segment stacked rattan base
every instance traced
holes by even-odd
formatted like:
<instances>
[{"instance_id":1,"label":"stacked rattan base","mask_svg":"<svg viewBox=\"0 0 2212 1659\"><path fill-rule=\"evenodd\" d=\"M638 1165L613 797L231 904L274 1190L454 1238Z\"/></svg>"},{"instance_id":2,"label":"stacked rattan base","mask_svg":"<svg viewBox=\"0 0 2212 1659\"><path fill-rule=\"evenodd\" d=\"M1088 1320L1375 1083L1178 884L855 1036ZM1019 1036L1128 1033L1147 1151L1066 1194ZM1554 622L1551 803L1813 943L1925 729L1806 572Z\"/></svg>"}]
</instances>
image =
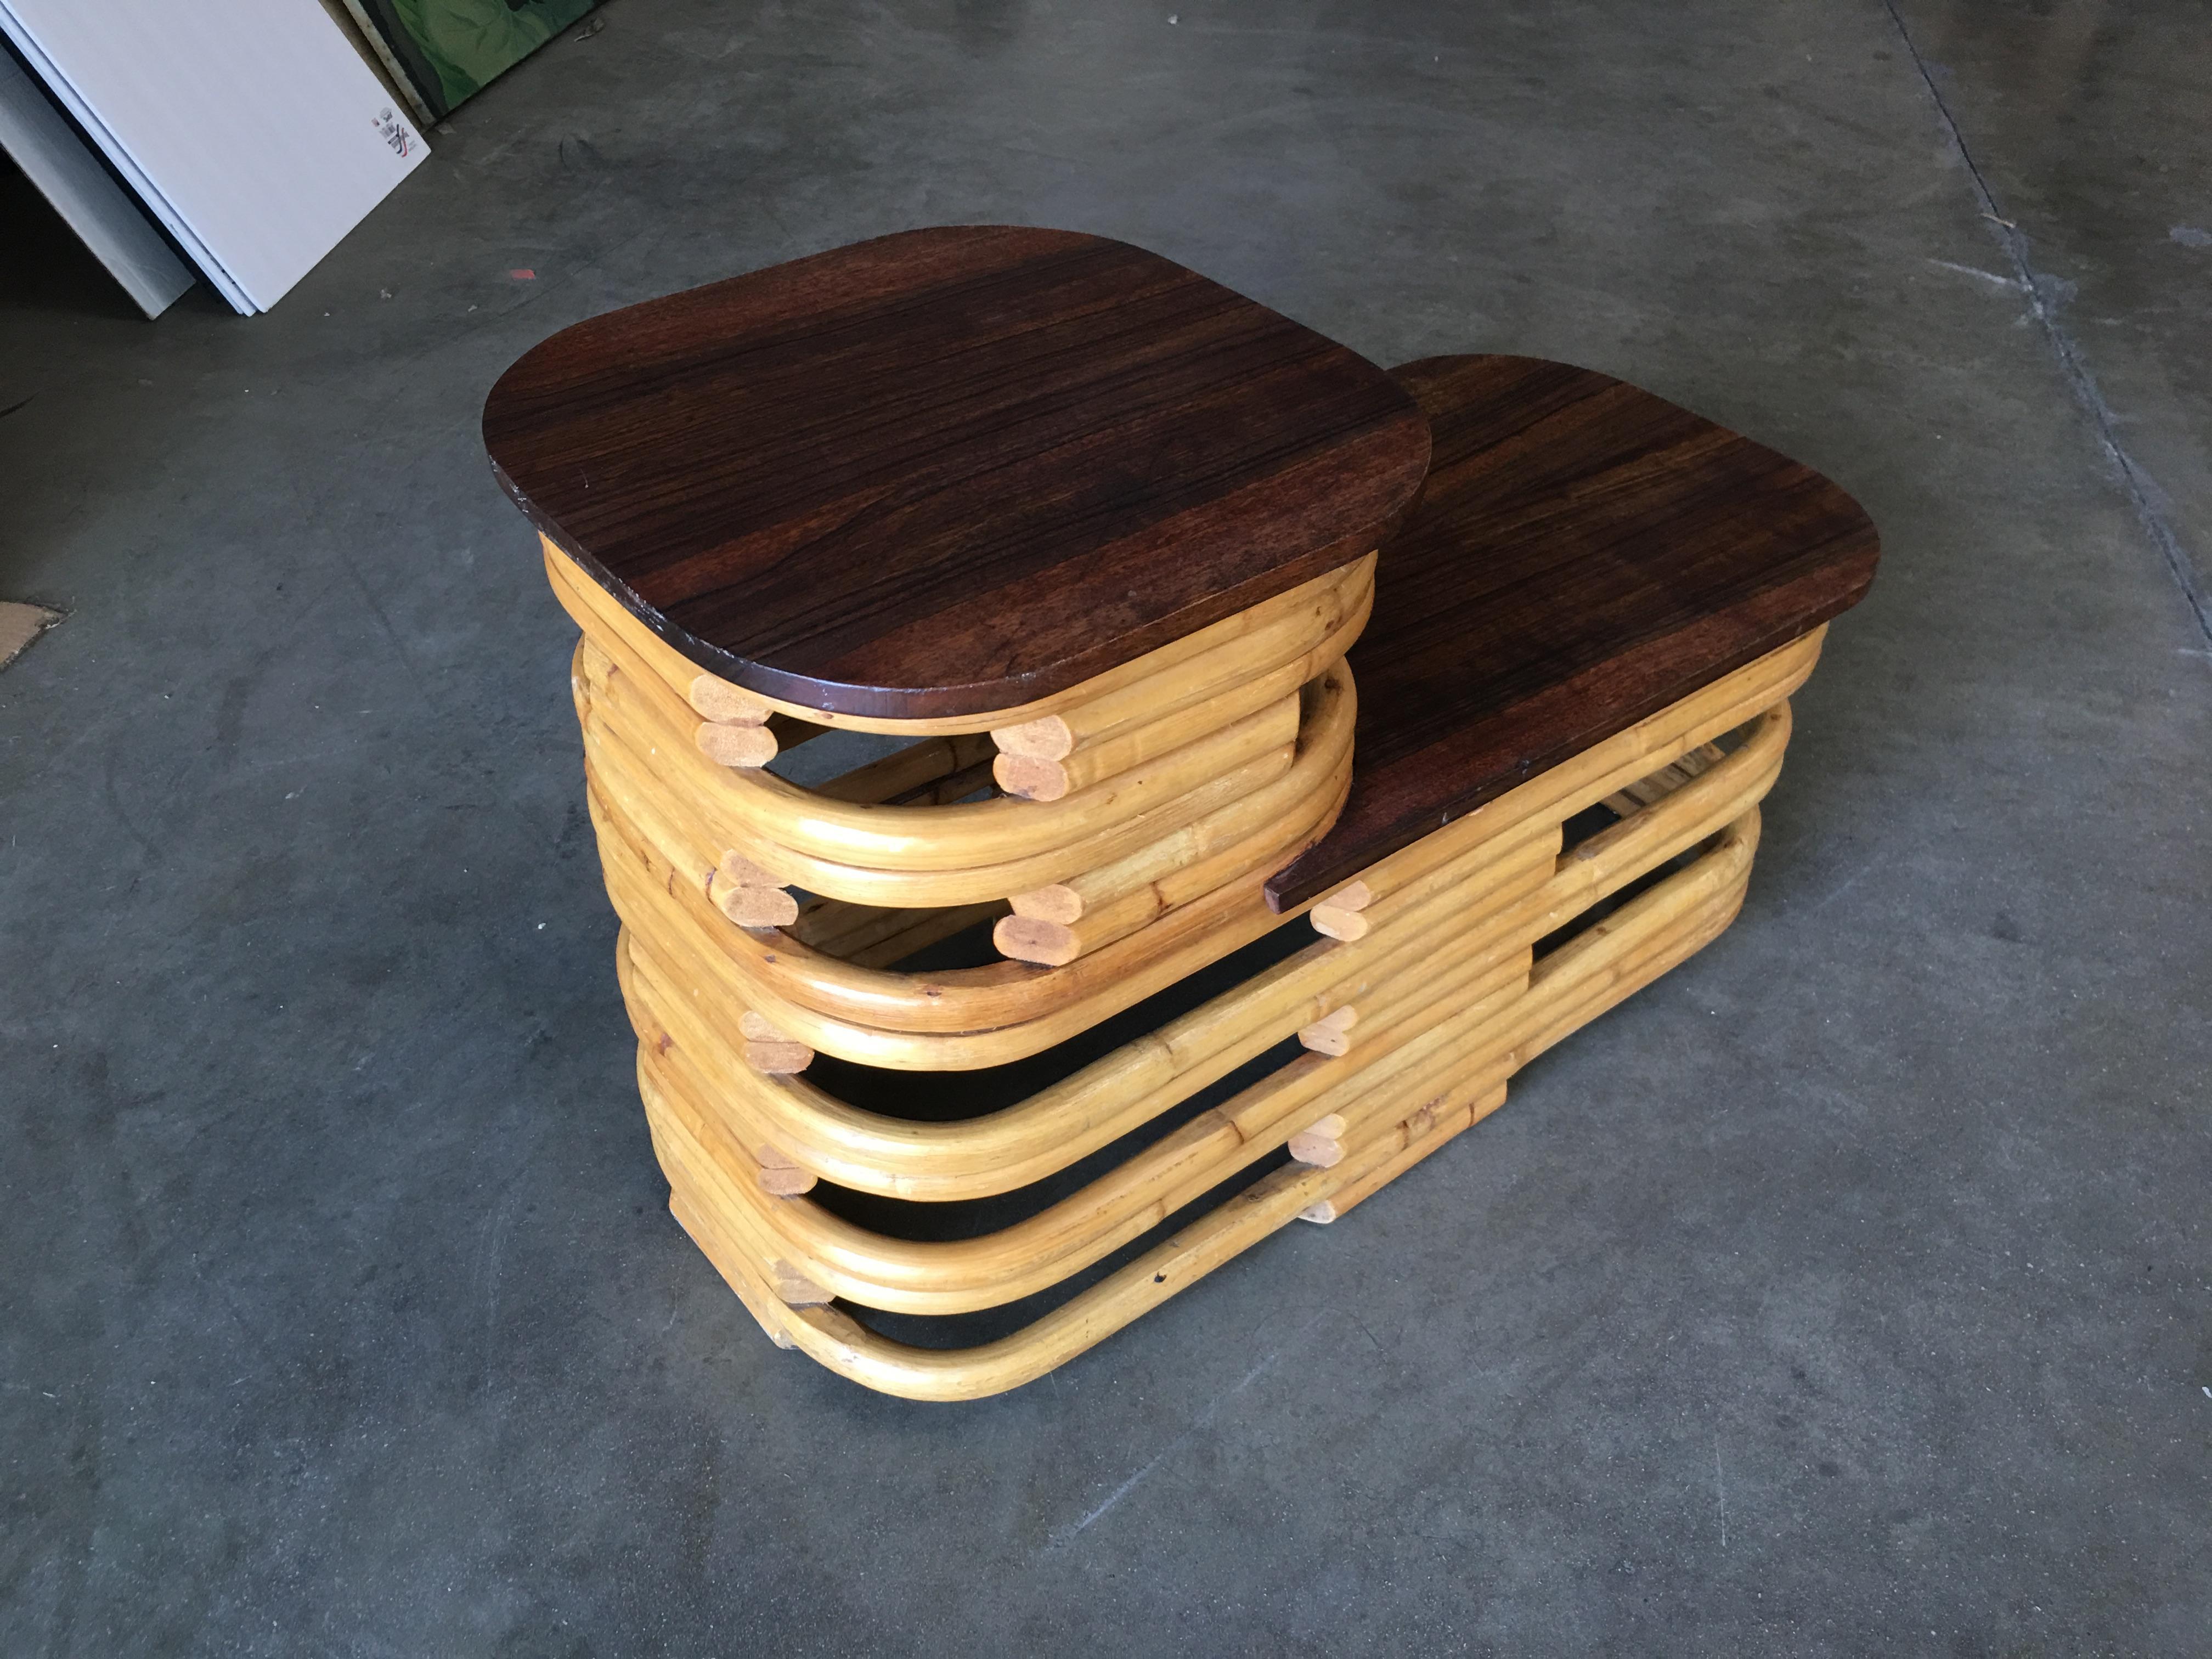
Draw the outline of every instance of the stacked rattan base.
<instances>
[{"instance_id":1,"label":"stacked rattan base","mask_svg":"<svg viewBox=\"0 0 2212 1659\"><path fill-rule=\"evenodd\" d=\"M1009 1109L962 1122L919 1122L857 1110L806 1081L812 1050L873 1066L939 1071L985 1066L1042 1050L1284 925L1260 884L1331 823L1344 794L1352 696L1340 618L1300 601L1319 637L1283 654L1302 715L1291 742L1224 741L1245 714L1051 803L1017 799L852 810L853 784L813 792L703 756L696 703L733 708L620 609L605 604L549 549L556 589L585 629L574 685L609 892L624 922L618 966L640 1044L639 1081L675 1214L772 1336L871 1388L923 1399L984 1395L1037 1377L1291 1219L1332 1220L1502 1102L1507 1079L1530 1057L1698 950L1735 915L1789 729L1787 697L1814 663L1817 632L1732 673L1378 862L1323 902L1327 938ZM1083 885L1102 866L1160 862L1157 914L1059 968L1021 963L924 975L872 964L985 920L1017 890ZM1294 1035L1306 1053L1005 1231L947 1243L869 1233L806 1196L816 1181L913 1201L968 1199L1028 1188L1129 1133ZM935 1316L996 1307L1047 1290L1127 1245L1234 1176L1288 1150L1292 1158L1016 1334L970 1349L927 1349L886 1340L830 1303ZM759 878L915 920L839 957L796 937L838 913L817 902L785 928L739 926L714 900L734 854ZM1220 827L1218 882L1173 881L1212 857L1176 858L1212 817L1254 801L1282 834ZM1563 826L1601 803L1619 816L1609 829L1565 847ZM995 858L952 868L965 829L980 823ZM934 762L957 786L975 764L956 734ZM1076 716L1148 678L1057 700ZM1577 933L1576 921L1635 883L1635 896ZM910 790L936 782L919 761L898 775ZM1241 709L1255 697L1216 696L1208 710ZM854 848L877 859L866 866L825 856Z\"/></svg>"}]
</instances>

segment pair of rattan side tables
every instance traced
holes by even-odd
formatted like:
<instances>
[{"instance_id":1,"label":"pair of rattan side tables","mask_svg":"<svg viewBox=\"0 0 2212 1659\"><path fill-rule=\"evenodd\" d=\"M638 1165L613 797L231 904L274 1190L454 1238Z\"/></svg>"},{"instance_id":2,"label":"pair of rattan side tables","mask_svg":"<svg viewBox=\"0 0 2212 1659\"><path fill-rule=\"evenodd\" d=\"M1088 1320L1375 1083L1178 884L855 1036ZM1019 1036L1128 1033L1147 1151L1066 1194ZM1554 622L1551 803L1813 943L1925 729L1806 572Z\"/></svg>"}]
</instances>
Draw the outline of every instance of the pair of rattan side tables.
<instances>
[{"instance_id":1,"label":"pair of rattan side tables","mask_svg":"<svg viewBox=\"0 0 2212 1659\"><path fill-rule=\"evenodd\" d=\"M984 1396L1040 1376L1291 1221L1332 1222L1498 1106L1526 1060L1691 955L1735 915L1790 730L1789 696L1813 669L1826 622L1867 591L1878 546L1864 514L1818 473L1595 372L1517 356L1432 357L1389 373L1263 307L1142 249L1071 232L965 227L896 234L636 306L567 328L521 358L490 393L483 428L496 474L539 530L552 589L580 628L572 685L647 1116L677 1218L772 1338L874 1389L925 1400ZM787 779L806 744L837 730L879 734L888 752L811 787ZM1014 1328L947 1346L988 1310Z\"/></svg>"}]
</instances>

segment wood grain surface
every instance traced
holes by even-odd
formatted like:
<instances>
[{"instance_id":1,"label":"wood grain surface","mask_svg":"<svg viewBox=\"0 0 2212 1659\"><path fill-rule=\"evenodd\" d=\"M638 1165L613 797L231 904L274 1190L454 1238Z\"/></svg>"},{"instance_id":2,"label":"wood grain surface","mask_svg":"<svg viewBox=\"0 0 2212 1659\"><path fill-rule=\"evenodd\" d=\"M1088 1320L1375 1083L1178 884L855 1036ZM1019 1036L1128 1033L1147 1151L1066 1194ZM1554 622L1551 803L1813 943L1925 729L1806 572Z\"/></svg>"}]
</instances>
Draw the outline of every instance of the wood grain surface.
<instances>
[{"instance_id":1,"label":"wood grain surface","mask_svg":"<svg viewBox=\"0 0 2212 1659\"><path fill-rule=\"evenodd\" d=\"M1007 708L1065 689L1369 551L1395 526L1418 490L1428 461L1427 429L1411 397L1378 368L1300 325L1161 257L1105 238L1045 229L974 226L904 232L635 306L566 328L522 356L491 390L483 428L495 474L532 520L677 649L737 685L819 709L890 719L944 717Z\"/></svg>"},{"instance_id":2,"label":"wood grain surface","mask_svg":"<svg viewBox=\"0 0 2212 1659\"><path fill-rule=\"evenodd\" d=\"M1430 417L1434 459L1417 506L1380 556L1373 617L1349 657L1359 696L1352 795L1333 833L1268 884L1269 902L1282 910L1324 892L1449 821L1816 626L1858 601L1871 583L1880 549L1874 526L1851 497L1817 472L1660 398L1601 374L1545 361L1500 355L1425 358L1393 371Z\"/></svg>"}]
</instances>

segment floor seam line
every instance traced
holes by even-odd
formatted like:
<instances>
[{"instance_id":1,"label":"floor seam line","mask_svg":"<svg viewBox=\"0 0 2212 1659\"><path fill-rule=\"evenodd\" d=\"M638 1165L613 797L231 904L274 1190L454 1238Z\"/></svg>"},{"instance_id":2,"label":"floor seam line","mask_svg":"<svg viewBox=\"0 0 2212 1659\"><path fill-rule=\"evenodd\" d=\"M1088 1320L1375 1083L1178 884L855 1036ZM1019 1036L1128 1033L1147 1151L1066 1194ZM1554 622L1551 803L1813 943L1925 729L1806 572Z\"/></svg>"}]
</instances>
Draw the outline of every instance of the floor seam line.
<instances>
[{"instance_id":1,"label":"floor seam line","mask_svg":"<svg viewBox=\"0 0 2212 1659\"><path fill-rule=\"evenodd\" d=\"M1997 228L2019 285L2076 399L2089 415L2100 443L2118 475L2140 523L2162 557L2206 641L2212 642L2212 600L2190 554L2153 498L2147 477L2120 442L2112 414L2088 372L2073 340L2059 327L2026 252L2027 239L2002 212L1959 125L1893 0L1881 1L1968 174L1983 212Z\"/></svg>"}]
</instances>

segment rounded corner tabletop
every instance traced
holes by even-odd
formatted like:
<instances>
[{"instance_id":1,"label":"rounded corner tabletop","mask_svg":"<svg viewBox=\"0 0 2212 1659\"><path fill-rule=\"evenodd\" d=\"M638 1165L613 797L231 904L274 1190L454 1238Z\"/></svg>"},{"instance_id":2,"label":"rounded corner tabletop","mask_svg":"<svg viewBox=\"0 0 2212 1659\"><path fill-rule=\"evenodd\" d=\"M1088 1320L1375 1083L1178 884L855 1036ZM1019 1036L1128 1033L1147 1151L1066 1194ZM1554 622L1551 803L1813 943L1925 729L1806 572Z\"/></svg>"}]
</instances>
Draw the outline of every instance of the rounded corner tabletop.
<instances>
[{"instance_id":1,"label":"rounded corner tabletop","mask_svg":"<svg viewBox=\"0 0 2212 1659\"><path fill-rule=\"evenodd\" d=\"M1428 464L1428 427L1413 399L1379 368L1304 326L1160 256L1107 238L1048 229L963 226L899 233L641 303L573 325L532 349L500 378L484 405L483 435L496 477L549 542L685 658L744 690L824 713L901 721L984 714L1035 703L1368 554L1393 529L1417 493Z\"/></svg>"},{"instance_id":2,"label":"rounded corner tabletop","mask_svg":"<svg viewBox=\"0 0 2212 1659\"><path fill-rule=\"evenodd\" d=\"M1419 403L1431 426L1433 458L1419 501L1379 555L1375 605L1365 632L1346 656L1360 691L1351 796L1328 838L1268 882L1269 902L1290 908L1731 672L1811 632L1856 603L1871 586L1881 549L1875 526L1856 501L1819 471L1649 392L1600 372L1553 361L1499 353L1425 357L1389 371Z\"/></svg>"}]
</instances>

